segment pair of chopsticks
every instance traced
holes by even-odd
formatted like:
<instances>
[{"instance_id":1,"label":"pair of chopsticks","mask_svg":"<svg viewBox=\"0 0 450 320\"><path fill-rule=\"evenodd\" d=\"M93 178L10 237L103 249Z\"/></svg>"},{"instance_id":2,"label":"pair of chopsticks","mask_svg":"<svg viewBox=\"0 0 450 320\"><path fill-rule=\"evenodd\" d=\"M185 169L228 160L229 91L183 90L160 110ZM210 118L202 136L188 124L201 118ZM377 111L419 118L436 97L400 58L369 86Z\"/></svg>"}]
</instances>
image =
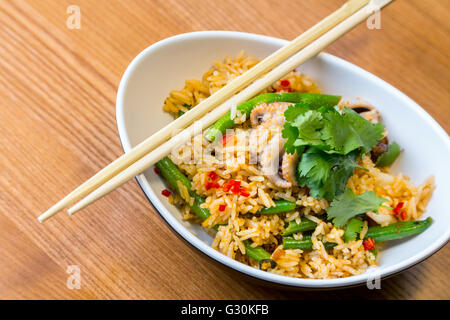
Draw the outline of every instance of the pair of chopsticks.
<instances>
[{"instance_id":1,"label":"pair of chopsticks","mask_svg":"<svg viewBox=\"0 0 450 320\"><path fill-rule=\"evenodd\" d=\"M107 194L142 172L165 156L170 153L172 149L186 142L197 132L206 128L211 125L232 108L233 105L238 105L251 98L317 54L336 40L394 0L350 0L337 10L286 45L260 62L254 67L232 81L224 87L172 122L105 167L58 202L37 218L42 222L81 199L81 200L68 210L70 216ZM175 131L180 133L168 139Z\"/></svg>"}]
</instances>

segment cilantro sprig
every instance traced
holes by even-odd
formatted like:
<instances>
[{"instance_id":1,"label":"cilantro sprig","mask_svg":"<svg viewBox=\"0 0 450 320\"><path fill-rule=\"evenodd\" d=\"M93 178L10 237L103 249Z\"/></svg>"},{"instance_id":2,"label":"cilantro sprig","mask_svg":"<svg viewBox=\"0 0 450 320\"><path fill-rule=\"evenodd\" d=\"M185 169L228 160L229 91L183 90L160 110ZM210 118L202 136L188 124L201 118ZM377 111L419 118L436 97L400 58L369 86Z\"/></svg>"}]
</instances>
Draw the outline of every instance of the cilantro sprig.
<instances>
[{"instance_id":1,"label":"cilantro sprig","mask_svg":"<svg viewBox=\"0 0 450 320\"><path fill-rule=\"evenodd\" d=\"M285 115L286 121L282 131L283 137L287 139L285 146L285 150L289 153L294 153L295 150L302 152L305 146L315 146L324 151L324 152L345 155L357 149L364 153L369 152L383 136L384 126L380 123L374 124L370 122L351 109L345 108L341 111L329 107L310 110L304 104L291 106L286 110Z\"/></svg>"},{"instance_id":2,"label":"cilantro sprig","mask_svg":"<svg viewBox=\"0 0 450 320\"><path fill-rule=\"evenodd\" d=\"M374 147L383 136L383 133L385 129L381 123L374 124L367 120L351 109L345 107L342 113L340 113L335 110L325 113L326 120L322 133L322 137L330 147L332 151L341 154L346 154L360 148L362 153L367 153Z\"/></svg>"},{"instance_id":3,"label":"cilantro sprig","mask_svg":"<svg viewBox=\"0 0 450 320\"><path fill-rule=\"evenodd\" d=\"M343 193L348 179L353 173L355 167L359 167L356 160L359 153L355 151L343 156L335 154L329 154L321 150L311 146L302 156L299 162L297 170L297 180L300 186L307 186L310 190L311 195L319 199L324 198L330 201L337 195Z\"/></svg>"},{"instance_id":4,"label":"cilantro sprig","mask_svg":"<svg viewBox=\"0 0 450 320\"><path fill-rule=\"evenodd\" d=\"M359 167L356 159L363 154L369 152L383 136L385 128L381 123L373 124L348 107L341 110L329 105L321 107L311 108L305 103L301 103L289 107L285 112L285 123L281 134L286 140L284 147L287 153L303 154L298 165L296 176L299 186L308 186L311 195L319 199L324 198L331 201L337 196L343 193L348 179L353 173L355 167Z\"/></svg>"},{"instance_id":5,"label":"cilantro sprig","mask_svg":"<svg viewBox=\"0 0 450 320\"><path fill-rule=\"evenodd\" d=\"M327 211L328 220L331 220L336 227L341 228L346 224L348 220L358 215L371 211L377 213L380 206L388 200L377 196L373 191L366 191L362 194L356 196L350 188L346 188L344 193L335 198L331 203Z\"/></svg>"}]
</instances>

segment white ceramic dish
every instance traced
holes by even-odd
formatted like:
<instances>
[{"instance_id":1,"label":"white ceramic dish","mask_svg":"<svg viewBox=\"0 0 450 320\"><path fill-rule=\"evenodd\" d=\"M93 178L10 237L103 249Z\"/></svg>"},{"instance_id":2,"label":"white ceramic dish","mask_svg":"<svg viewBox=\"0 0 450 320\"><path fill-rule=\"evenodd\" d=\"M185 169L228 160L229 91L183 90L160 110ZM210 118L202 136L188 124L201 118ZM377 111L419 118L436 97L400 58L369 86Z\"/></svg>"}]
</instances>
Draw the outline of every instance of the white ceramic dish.
<instances>
[{"instance_id":1,"label":"white ceramic dish","mask_svg":"<svg viewBox=\"0 0 450 320\"><path fill-rule=\"evenodd\" d=\"M225 256L210 247L212 239L201 227L183 221L180 214L160 193L165 187L161 179L150 169L137 177L140 186L154 207L172 228L187 241L206 255L229 267L253 277L282 285L307 288L333 288L362 284L376 276L384 277L395 274L424 260L446 244L450 236L450 206L447 198L450 194L450 143L448 135L420 106L386 82L356 66L332 55L323 53L298 68L317 82L324 93L335 94L348 98L360 97L378 108L389 131L389 138L399 143L404 150L392 169L409 175L414 183L420 183L431 174L435 174L437 186L425 216L432 216L435 221L427 231L415 237L390 243L382 252L379 266L371 273L340 279L320 280L285 277L258 270L240 263ZM153 44L138 55L128 67L120 83L117 98L117 120L120 137L125 152L172 120L170 116L162 111L163 101L171 89L182 88L186 78L199 78L209 68L213 61L228 56L233 56L243 49L251 55L262 58L284 45L288 41L264 36L235 32L210 31L182 34Z\"/></svg>"}]
</instances>

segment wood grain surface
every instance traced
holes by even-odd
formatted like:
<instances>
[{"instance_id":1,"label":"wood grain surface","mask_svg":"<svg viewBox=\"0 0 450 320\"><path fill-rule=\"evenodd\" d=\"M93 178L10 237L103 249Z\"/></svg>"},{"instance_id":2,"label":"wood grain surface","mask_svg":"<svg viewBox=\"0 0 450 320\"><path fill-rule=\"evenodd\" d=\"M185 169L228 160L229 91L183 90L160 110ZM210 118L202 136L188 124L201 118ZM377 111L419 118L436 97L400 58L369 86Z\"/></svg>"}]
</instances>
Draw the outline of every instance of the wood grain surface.
<instances>
[{"instance_id":1,"label":"wood grain surface","mask_svg":"<svg viewBox=\"0 0 450 320\"><path fill-rule=\"evenodd\" d=\"M188 245L175 234L152 208L134 180L70 219L64 212L40 226L36 218L51 205L122 153L115 122L115 97L120 78L131 60L143 49L157 41L176 34L200 30L236 30L291 39L342 5L344 0L148 0L33 0L28 1L0 0L0 299L327 299L450 299L449 279L450 249L448 245L424 262L396 276L381 282L381 290L369 290L365 287L341 290L316 292L273 289L241 279L237 273L219 265ZM364 68L400 89L423 107L449 132L450 128L450 39L450 0L398 0L381 12L381 29L370 30L362 24L326 50ZM67 284L69 265L78 265L81 271L81 289L68 289ZM69 29L67 7L74 4L81 8L81 29Z\"/></svg>"}]
</instances>

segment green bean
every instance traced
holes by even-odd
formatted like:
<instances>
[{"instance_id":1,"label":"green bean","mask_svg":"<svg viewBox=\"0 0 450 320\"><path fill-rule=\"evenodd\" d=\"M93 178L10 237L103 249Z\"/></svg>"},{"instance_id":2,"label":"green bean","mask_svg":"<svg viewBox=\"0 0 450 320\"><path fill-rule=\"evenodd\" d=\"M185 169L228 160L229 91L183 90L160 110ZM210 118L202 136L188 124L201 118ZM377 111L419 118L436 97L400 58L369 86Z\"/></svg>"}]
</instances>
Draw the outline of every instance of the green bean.
<instances>
[{"instance_id":1,"label":"green bean","mask_svg":"<svg viewBox=\"0 0 450 320\"><path fill-rule=\"evenodd\" d=\"M372 238L377 242L380 242L399 239L409 236L419 234L428 228L432 222L432 218L428 217L426 220L418 221L410 221L395 223L385 227L378 226L370 227L364 239ZM283 237L283 249L290 249L313 250L312 242L310 236L304 236L302 240L296 240L292 237ZM335 243L327 242L324 245L326 250L330 249L336 245Z\"/></svg>"},{"instance_id":2,"label":"green bean","mask_svg":"<svg viewBox=\"0 0 450 320\"><path fill-rule=\"evenodd\" d=\"M258 261L263 260L270 259L271 257L270 253L269 253L264 249L260 246L254 247L251 246L251 242L248 240L244 240L243 242L245 246L246 251L246 255Z\"/></svg>"},{"instance_id":3,"label":"green bean","mask_svg":"<svg viewBox=\"0 0 450 320\"><path fill-rule=\"evenodd\" d=\"M176 181L180 181L186 187L188 191L190 196L194 198L194 202L191 207L192 211L204 221L210 216L210 211L206 208L202 208L201 205L205 200L194 191L193 192L191 182L179 169L168 157L164 157L164 158L157 162L155 166L157 167L163 177L164 177L171 189L175 190L179 195L180 193L179 187Z\"/></svg>"},{"instance_id":4,"label":"green bean","mask_svg":"<svg viewBox=\"0 0 450 320\"><path fill-rule=\"evenodd\" d=\"M266 93L258 96L239 105L236 110L246 114L247 120L250 115L254 107L262 103L283 102L290 102L294 103L305 102L311 105L311 107L315 109L324 106L333 106L337 104L342 97L310 93ZM228 112L213 124L210 129L206 132L205 137L208 141L213 142L217 136L224 134L226 130L234 127L234 121L231 119L230 112Z\"/></svg>"},{"instance_id":5,"label":"green bean","mask_svg":"<svg viewBox=\"0 0 450 320\"><path fill-rule=\"evenodd\" d=\"M392 142L388 147L387 151L381 154L377 160L376 163L376 167L385 167L391 165L397 158L401 151L401 149L399 145L395 142Z\"/></svg>"},{"instance_id":6,"label":"green bean","mask_svg":"<svg viewBox=\"0 0 450 320\"><path fill-rule=\"evenodd\" d=\"M364 222L360 219L355 217L350 220L347 225L344 234L344 241L347 242L355 240L356 238L359 234L364 225Z\"/></svg>"},{"instance_id":7,"label":"green bean","mask_svg":"<svg viewBox=\"0 0 450 320\"><path fill-rule=\"evenodd\" d=\"M368 239L369 238L373 239L377 242L381 242L399 239L409 236L415 235L419 234L425 230L430 226L433 221L431 217L426 218L428 219L417 221L408 221L395 223L384 227L378 226L369 227L364 239Z\"/></svg>"},{"instance_id":8,"label":"green bean","mask_svg":"<svg viewBox=\"0 0 450 320\"><path fill-rule=\"evenodd\" d=\"M275 261L271 259L271 254L267 252L264 248L260 247L261 246L253 247L251 245L251 241L247 240L243 241L245 247L246 253L246 255L253 259L254 259L259 262L259 268L262 269L265 262L270 263L271 268L275 268L276 264L276 262Z\"/></svg>"},{"instance_id":9,"label":"green bean","mask_svg":"<svg viewBox=\"0 0 450 320\"><path fill-rule=\"evenodd\" d=\"M282 235L287 236L291 235L295 233L314 230L316 228L317 224L313 221L307 218L302 218L300 223L298 225L298 223L294 221L290 221L286 229L285 230ZM323 220L327 217L324 215L318 217L319 219Z\"/></svg>"},{"instance_id":10,"label":"green bean","mask_svg":"<svg viewBox=\"0 0 450 320\"><path fill-rule=\"evenodd\" d=\"M309 251L313 250L313 243L310 236L304 236L302 240L297 240L292 237L284 237L282 238L283 244L283 249L300 249L305 251ZM330 242L326 242L324 243L323 243L326 250L332 249L332 248L338 244Z\"/></svg>"},{"instance_id":11,"label":"green bean","mask_svg":"<svg viewBox=\"0 0 450 320\"><path fill-rule=\"evenodd\" d=\"M294 210L297 206L294 202L292 202L285 200L278 200L273 202L276 204L272 207L267 207L257 212L257 214L268 215L287 212Z\"/></svg>"}]
</instances>

